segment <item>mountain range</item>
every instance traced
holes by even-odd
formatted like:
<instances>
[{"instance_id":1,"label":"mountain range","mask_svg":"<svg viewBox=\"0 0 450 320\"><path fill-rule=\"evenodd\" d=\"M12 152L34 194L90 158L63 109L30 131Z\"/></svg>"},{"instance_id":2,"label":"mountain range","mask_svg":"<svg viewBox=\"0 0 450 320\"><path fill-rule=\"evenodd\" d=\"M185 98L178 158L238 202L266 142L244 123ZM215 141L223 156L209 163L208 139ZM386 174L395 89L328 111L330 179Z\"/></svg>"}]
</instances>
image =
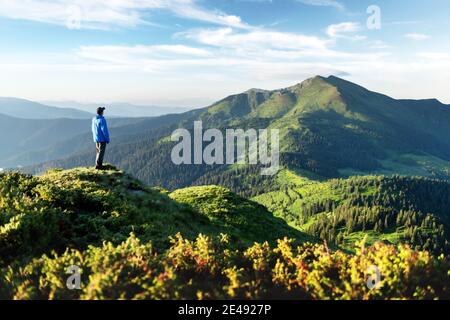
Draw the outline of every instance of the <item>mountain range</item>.
<instances>
[{"instance_id":1,"label":"mountain range","mask_svg":"<svg viewBox=\"0 0 450 320\"><path fill-rule=\"evenodd\" d=\"M44 104L61 108L73 108L91 113L95 111L98 106L106 106L107 110L108 116L115 117L129 118L138 117L154 117L169 114L173 114L186 112L193 108L186 107L154 106L135 105L130 103L81 103L74 101L43 101Z\"/></svg>"},{"instance_id":2,"label":"mountain range","mask_svg":"<svg viewBox=\"0 0 450 320\"><path fill-rule=\"evenodd\" d=\"M447 212L449 195L448 184L439 182L450 180L450 107L435 100L398 100L366 89L358 85L333 76L326 78L318 76L290 87L271 91L255 89L227 97L208 107L179 114L140 120L112 129L113 143L109 146L106 159L149 185L162 187L171 190L198 185L220 185L230 189L241 196L252 199L268 207L276 216L284 219L295 229L339 245L350 247L368 235L370 241L385 240L393 243L405 242L437 252L449 251L450 219ZM176 143L170 141L171 133L178 128L193 130L194 121L202 120L204 128L278 129L280 133L280 151L281 171L274 177L261 176L259 165L175 165L171 160L171 151ZM22 159L62 158L27 167L26 171L39 174L53 167L66 169L81 166L91 166L94 160L90 133L86 133L35 152L32 156L22 154ZM428 198L432 198L430 205L425 203ZM364 176L358 179L352 176Z\"/></svg>"},{"instance_id":3,"label":"mountain range","mask_svg":"<svg viewBox=\"0 0 450 320\"><path fill-rule=\"evenodd\" d=\"M81 149L86 146L88 139L83 140L79 140L79 135L85 133L87 138L91 134L87 134L89 128L91 115L88 119L70 119L66 118L46 119L21 119L0 114L0 167L19 167L64 156L71 150ZM128 119L114 118L110 120L110 125L112 129L135 123L143 119Z\"/></svg>"},{"instance_id":4,"label":"mountain range","mask_svg":"<svg viewBox=\"0 0 450 320\"><path fill-rule=\"evenodd\" d=\"M12 98L0 98L0 167L20 167L60 158L89 149L90 137L90 122L98 105L82 105L74 103L69 104L75 108L55 107L22 99ZM175 114L188 109L185 108L146 107L127 104L113 104L108 107L108 115L113 114L109 122L112 128L124 127L113 131L113 135L120 134L131 134L138 128L142 129L141 123L149 119L148 115Z\"/></svg>"},{"instance_id":5,"label":"mountain range","mask_svg":"<svg viewBox=\"0 0 450 320\"><path fill-rule=\"evenodd\" d=\"M114 135L115 141L110 147L107 157L109 161L128 171L146 183L174 189L191 185L220 182L238 192L248 189L248 184L234 181L243 169L252 179L265 180L248 172L258 172L252 167L220 166L175 166L170 160L170 151L174 144L170 142L169 137L174 129L181 127L192 129L194 120L202 120L204 128L229 128L280 129L281 165L314 179L323 179L365 174L405 174L447 179L450 175L450 107L435 100L397 100L333 76L326 78L317 76L291 87L272 91L253 89L243 93L230 96L206 108L194 110L175 116L165 116L140 122L139 126L130 125L118 128ZM93 153L88 149L87 133L73 139L87 143L65 154L56 152L53 161L41 164L32 168L32 172L40 172L49 167L69 168L81 165L91 165ZM41 150L40 154L49 154L49 148ZM51 149L61 149L52 144ZM38 152L35 159L42 159ZM56 156L65 159L58 161Z\"/></svg>"},{"instance_id":6,"label":"mountain range","mask_svg":"<svg viewBox=\"0 0 450 320\"><path fill-rule=\"evenodd\" d=\"M109 118L112 142L107 149L107 160L121 169L107 165L104 171L93 170L94 153L89 120L73 119L31 120L0 116L0 123L10 135L1 138L0 166L13 166L18 163L28 164L22 170L38 176L6 171L0 177L0 234L0 294L0 298L56 299L110 298L151 299L208 298L378 299L429 299L449 297L450 213L450 107L435 100L398 100L339 78L317 76L291 87L275 90L252 89L223 99L206 108L152 118ZM275 176L261 176L259 165L175 165L171 160L171 151L175 144L170 138L175 129L193 130L194 122L202 120L204 129L279 129L281 168ZM83 290L72 293L62 289L59 278L67 261L76 261L90 277ZM379 267L383 280L379 291L366 286L368 265Z\"/></svg>"},{"instance_id":7,"label":"mountain range","mask_svg":"<svg viewBox=\"0 0 450 320\"><path fill-rule=\"evenodd\" d=\"M1 114L17 118L28 119L57 119L61 118L76 119L88 119L92 117L93 113L84 111L74 108L58 108L27 100L23 99L3 97L0 97L0 114Z\"/></svg>"}]
</instances>

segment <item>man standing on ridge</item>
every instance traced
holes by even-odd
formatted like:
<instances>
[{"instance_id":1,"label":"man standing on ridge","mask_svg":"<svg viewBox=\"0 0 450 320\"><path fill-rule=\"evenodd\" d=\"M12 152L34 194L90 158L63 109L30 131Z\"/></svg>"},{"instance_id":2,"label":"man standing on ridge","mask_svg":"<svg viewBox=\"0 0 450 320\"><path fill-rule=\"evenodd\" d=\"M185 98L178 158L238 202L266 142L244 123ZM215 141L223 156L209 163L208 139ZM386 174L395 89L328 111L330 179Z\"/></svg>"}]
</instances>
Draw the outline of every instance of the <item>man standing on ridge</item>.
<instances>
[{"instance_id":1,"label":"man standing on ridge","mask_svg":"<svg viewBox=\"0 0 450 320\"><path fill-rule=\"evenodd\" d=\"M96 170L103 170L103 161L106 149L106 145L110 143L109 133L107 124L106 120L103 116L104 111L106 108L100 106L97 110L97 116L93 118L92 123L92 130L94 142L96 143Z\"/></svg>"}]
</instances>

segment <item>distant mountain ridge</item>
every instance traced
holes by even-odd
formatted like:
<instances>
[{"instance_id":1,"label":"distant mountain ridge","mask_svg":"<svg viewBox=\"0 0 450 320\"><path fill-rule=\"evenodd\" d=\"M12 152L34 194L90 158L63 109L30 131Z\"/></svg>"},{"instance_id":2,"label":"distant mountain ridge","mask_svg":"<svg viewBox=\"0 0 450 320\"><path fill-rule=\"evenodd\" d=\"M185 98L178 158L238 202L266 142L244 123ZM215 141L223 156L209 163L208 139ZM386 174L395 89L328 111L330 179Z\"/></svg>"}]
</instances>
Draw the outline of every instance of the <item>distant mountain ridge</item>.
<instances>
[{"instance_id":1,"label":"distant mountain ridge","mask_svg":"<svg viewBox=\"0 0 450 320\"><path fill-rule=\"evenodd\" d=\"M84 148L88 149L92 140L91 127L91 123L90 119L70 119L66 118L54 119L26 119L16 118L0 114L0 167L11 167L24 166L57 158L70 154L70 151ZM127 119L112 118L108 123L115 133L116 128L138 123L144 120L139 118ZM80 139L80 135L85 138Z\"/></svg>"},{"instance_id":2,"label":"distant mountain ridge","mask_svg":"<svg viewBox=\"0 0 450 320\"><path fill-rule=\"evenodd\" d=\"M27 100L18 98L0 97L0 114L1 114L17 118L28 119L56 119L60 118L77 119L88 119L92 117L93 113L91 113L72 108L58 108Z\"/></svg>"},{"instance_id":3,"label":"distant mountain ridge","mask_svg":"<svg viewBox=\"0 0 450 320\"><path fill-rule=\"evenodd\" d=\"M265 186L254 167L237 169L229 166L175 166L169 158L173 145L168 138L174 129L181 127L192 129L194 120L202 120L204 128L229 128L280 129L281 162L282 166L311 177L322 179L363 174L393 174L418 175L444 179L450 178L450 107L435 100L398 100L369 90L350 82L333 76L326 78L318 76L284 89L270 90L251 89L245 92L227 97L208 107L187 112L171 119L164 117L160 118L165 124L155 127L153 123L143 124L134 134L111 145L108 154L109 161L130 172L148 184L159 185L172 189L198 184L219 184L227 186L237 192L245 192L249 189L256 193ZM93 163L91 151L72 156L68 155L63 161L52 161L33 168L32 172L40 172L49 167L69 168ZM244 170L247 178L243 178L240 170ZM125 129L120 136L127 137ZM254 182L260 187L255 189Z\"/></svg>"},{"instance_id":4,"label":"distant mountain ridge","mask_svg":"<svg viewBox=\"0 0 450 320\"><path fill-rule=\"evenodd\" d=\"M234 289L237 278L242 284L265 283L275 285L278 296L281 282L294 292L292 279L300 279L309 295L315 283L321 295L326 291L340 298L359 297L367 281L367 266L378 266L383 277L383 290L367 290L362 297L379 299L391 291L393 298L440 298L448 296L448 260L450 247L450 107L434 99L420 100L394 99L339 78L318 76L287 88L270 91L255 89L227 97L208 107L183 113L151 118L129 119L109 119L112 140L107 149L106 161L118 166L121 171L107 164L104 171L94 170L94 146L90 132L75 133L48 146L18 155L9 161L45 159L49 161L22 169L33 174L46 173L38 177L11 172L2 175L2 202L7 214L1 231L1 255L9 271L0 283L15 283L4 288L19 288L32 297L47 298L30 289L64 272L54 266L81 258L88 270L109 252L114 259L107 261L135 261L142 266L142 250L135 238L152 241L151 248L168 249L167 236L181 232L189 240L198 234L217 235L226 243L268 241L245 251L246 262L235 266L221 257L205 269L205 262L219 253L236 260L231 254L236 251L204 245L211 242L203 236L196 243L197 251L178 235L170 240L177 245L168 255L171 263L190 260L195 267L174 268L192 276L192 270L198 270L203 285L206 270L214 270L232 280ZM275 176L261 177L259 165L174 165L170 158L175 143L169 138L176 128L193 129L194 121L203 121L203 128L279 129L280 135L281 169ZM56 135L66 124L60 119L49 125L30 130L37 120L15 127L12 119L4 116L11 132L38 138L25 146L43 145L38 134ZM242 271L250 265L259 266L258 277L272 271L275 276L264 281L244 280ZM98 280L106 268L102 265L90 274L91 284L105 283L111 293L111 282ZM95 249L102 241L122 242L131 231L134 235L115 250L109 243ZM9 261L24 260L33 261L24 268L11 268ZM54 250L66 253L51 260L46 256L36 261L43 254ZM269 248L281 236L291 237L297 241L278 241L278 247L271 252ZM198 291L192 291L192 282L183 276L179 283L189 283L188 291L198 298ZM118 269L113 282L123 276L129 284L129 275L123 275L123 268ZM339 279L338 286L328 280L328 289L324 290L324 282L316 279ZM304 241L323 242L323 246L313 248ZM5 296L17 296L15 290L3 291ZM40 233L36 241L29 241L30 234ZM83 251L89 245L88 252L83 255L67 248ZM49 168L71 168L80 166L89 167L63 170ZM215 293L225 287L220 281ZM133 251L138 259L128 259ZM24 278L24 270L29 270L29 278ZM222 263L226 271L216 269ZM398 290L398 283L408 284ZM344 250L334 254L335 247ZM197 253L188 257L185 252ZM47 270L54 270L50 278ZM20 256L24 251L31 256Z\"/></svg>"},{"instance_id":5,"label":"distant mountain ridge","mask_svg":"<svg viewBox=\"0 0 450 320\"><path fill-rule=\"evenodd\" d=\"M90 121L94 115L96 108L95 104L86 109L94 112L86 112L75 109L68 108L54 107L26 100L13 98L0 98L0 168L13 168L25 166L60 158L64 158L90 149L92 138ZM112 128L123 128L113 130L113 137L121 135L128 136L146 129L146 123L153 123L150 117L138 117L136 112L133 113L133 107L130 107L129 117L115 117L108 114L109 124ZM161 108L160 113L170 113L170 109ZM127 109L126 104L120 108ZM108 112L112 111L108 105ZM129 113L124 111L123 115Z\"/></svg>"},{"instance_id":6,"label":"distant mountain ridge","mask_svg":"<svg viewBox=\"0 0 450 320\"><path fill-rule=\"evenodd\" d=\"M42 103L60 108L73 108L87 112L94 112L98 106L106 106L108 116L113 117L154 117L169 114L176 114L185 112L190 110L193 108L183 107L165 107L155 106L137 105L129 103L81 103L74 101L45 101Z\"/></svg>"}]
</instances>

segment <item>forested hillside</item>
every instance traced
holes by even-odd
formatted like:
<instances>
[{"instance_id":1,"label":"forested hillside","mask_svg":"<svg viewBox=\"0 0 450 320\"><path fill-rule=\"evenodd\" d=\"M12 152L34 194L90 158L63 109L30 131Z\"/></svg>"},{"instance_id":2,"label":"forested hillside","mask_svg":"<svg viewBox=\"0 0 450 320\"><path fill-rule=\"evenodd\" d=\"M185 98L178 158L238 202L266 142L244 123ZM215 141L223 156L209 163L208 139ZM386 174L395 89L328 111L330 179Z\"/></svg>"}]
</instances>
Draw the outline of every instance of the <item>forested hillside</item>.
<instances>
[{"instance_id":1,"label":"forested hillside","mask_svg":"<svg viewBox=\"0 0 450 320\"><path fill-rule=\"evenodd\" d=\"M414 175L445 179L450 178L450 107L435 100L397 100L368 90L357 85L335 77L314 77L292 87L272 91L253 89L243 93L230 96L206 108L175 116L177 121L171 121L166 117L140 123L136 128L129 126L118 129L107 156L109 162L114 163L148 184L173 189L199 184L219 183L238 192L247 192L248 188L234 181L243 175L235 167L198 165L194 166L176 166L171 162L170 153L174 144L168 139L173 130L178 127L191 130L195 120L202 120L204 128L280 129L281 162L283 167L323 179L372 174L391 174ZM42 172L51 167L69 168L92 163L92 151L79 148L68 153L64 160L46 163L29 169L32 173ZM84 140L85 147L91 142ZM254 169L241 168L245 171Z\"/></svg>"},{"instance_id":2,"label":"forested hillside","mask_svg":"<svg viewBox=\"0 0 450 320\"><path fill-rule=\"evenodd\" d=\"M136 287L118 290L115 281L103 288L94 282L73 298L122 296L130 298L166 297L229 298L241 297L348 298L392 298L443 297L448 294L448 259L450 252L450 108L435 100L396 100L335 77L316 77L289 88L271 91L254 89L228 97L207 108L152 119L138 119L112 129L112 143L108 146L107 160L131 175L113 170L98 173L87 169L54 170L39 177L10 174L3 179L2 207L4 212L0 234L0 253L4 265L14 261L18 263L17 268L27 265L20 277L10 269L8 294L36 297L65 297L55 281L44 291L35 289L36 283L44 281L39 274L40 267L50 271L52 280L59 271L59 262L81 258L93 280L109 263L97 264L99 249L112 255L133 254L136 249L146 262L127 265L141 275L149 277L160 272L167 281L152 284L151 289L142 280ZM261 176L261 165L175 165L171 159L171 133L178 128L193 129L194 121L202 120L204 128L280 129L281 172L274 176ZM90 134L86 133L54 145L33 155L52 158L66 153L67 157L27 168L30 173L42 173L51 168L68 168L93 165L94 156ZM387 281L381 292L366 291L360 282L371 263L384 265ZM327 278L330 286L326 289L314 274ZM214 284L201 291L205 279ZM179 250L188 250L191 255L180 257ZM18 194L28 195L20 201L15 200ZM66 248L77 250L62 254ZM54 250L58 256L47 256ZM278 241L286 237L294 241ZM186 287L191 282L199 286ZM106 275L106 283L113 281Z\"/></svg>"},{"instance_id":3,"label":"forested hillside","mask_svg":"<svg viewBox=\"0 0 450 320\"><path fill-rule=\"evenodd\" d=\"M300 230L340 246L352 247L356 241L368 236L369 243L382 240L391 243L408 243L414 248L427 250L437 254L450 254L450 182L417 177L404 177L398 176L388 177L378 176L356 177L318 182L302 178L289 171L283 171L278 178L280 189L257 196L254 200L264 205L276 215L281 217Z\"/></svg>"},{"instance_id":4,"label":"forested hillside","mask_svg":"<svg viewBox=\"0 0 450 320\"><path fill-rule=\"evenodd\" d=\"M0 299L260 299L264 298L315 299L450 299L450 262L445 255L438 257L426 252L416 251L405 245L396 246L380 243L370 247L361 242L354 249L354 253L346 253L324 245L316 244L316 239L287 225L282 219L275 217L261 205L238 196L223 187L192 187L171 192L158 188L148 187L113 167L103 171L81 168L65 171L53 170L38 178L17 173L0 174ZM81 274L81 290L69 290L66 285L67 269L77 265ZM368 278L373 276L373 266L377 267L383 276L374 288L367 285ZM431 183L419 181L415 187L438 191L442 186L431 187ZM336 181L331 183L338 190L347 190L347 183ZM354 183L361 189L372 184ZM432 203L423 203L431 209Z\"/></svg>"}]
</instances>

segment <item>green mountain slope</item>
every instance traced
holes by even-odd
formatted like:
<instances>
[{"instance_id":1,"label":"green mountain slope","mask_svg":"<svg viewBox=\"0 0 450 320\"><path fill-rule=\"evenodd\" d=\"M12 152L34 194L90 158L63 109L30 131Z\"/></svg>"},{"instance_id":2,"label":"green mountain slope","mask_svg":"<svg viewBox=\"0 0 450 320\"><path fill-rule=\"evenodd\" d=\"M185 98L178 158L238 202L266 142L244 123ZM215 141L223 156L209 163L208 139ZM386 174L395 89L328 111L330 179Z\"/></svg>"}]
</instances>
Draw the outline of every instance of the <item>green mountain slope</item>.
<instances>
[{"instance_id":1,"label":"green mountain slope","mask_svg":"<svg viewBox=\"0 0 450 320\"><path fill-rule=\"evenodd\" d=\"M32 177L16 173L0 174L0 263L5 264L9 261L56 251L61 252L67 248L84 249L89 245L98 245L105 241L116 243L126 240L132 232L144 241L152 240L156 248L163 250L169 245L167 238L180 232L187 238L193 239L200 233L214 236L225 232L236 245L246 245L258 241L269 241L273 243L278 239L286 236L300 240L313 239L288 226L282 219L276 218L263 207L256 203L236 196L226 189L214 186L180 190L171 194L161 189L148 187L120 171L112 169L100 172L90 169L75 169L67 171L53 170L40 177Z\"/></svg>"},{"instance_id":2,"label":"green mountain slope","mask_svg":"<svg viewBox=\"0 0 450 320\"><path fill-rule=\"evenodd\" d=\"M247 196L248 188L236 182L236 177L243 176L240 171L228 166L177 166L171 163L170 152L174 145L167 138L176 126L192 130L194 121L202 119L204 128L249 128L258 129L271 128L280 130L281 162L284 167L320 178L334 178L354 175L381 174L419 175L447 179L450 173L450 107L435 100L396 100L335 77L315 77L288 88L270 91L254 89L228 97L207 108L192 111L178 116L178 120L156 131L144 130L132 137L123 130L116 144L111 145L108 154L108 161L114 163L150 185L159 185L171 189L201 184L220 184ZM32 172L41 172L50 166L68 168L80 165L89 165L92 161L92 154L86 151L60 161L55 161L32 168ZM257 184L266 186L268 182L257 176L255 168L244 168L242 170L255 172L248 180L258 180ZM265 190L253 189L256 194Z\"/></svg>"},{"instance_id":3,"label":"green mountain slope","mask_svg":"<svg viewBox=\"0 0 450 320\"><path fill-rule=\"evenodd\" d=\"M319 182L302 178L290 171L282 171L278 177L280 189L257 196L254 200L264 205L277 216L282 217L292 226L307 233L343 247L353 247L354 243L366 237L369 243L382 240L391 243L407 243L417 248L431 251L437 254L450 252L450 182L416 177L391 177L375 176L357 177Z\"/></svg>"},{"instance_id":4,"label":"green mountain slope","mask_svg":"<svg viewBox=\"0 0 450 320\"><path fill-rule=\"evenodd\" d=\"M53 170L40 177L32 177L16 173L0 174L0 299L281 299L448 299L450 295L450 263L447 257L434 257L427 252L415 251L406 246L394 246L381 243L368 247L360 243L352 254L331 250L326 246L304 241L313 239L291 227L256 203L242 198L221 187L192 187L171 192L147 186L112 167L104 171L81 168L65 171ZM283 183L322 191L321 197L333 196L345 192L350 185L342 181L326 186L313 186L310 181L288 174L278 177ZM80 273L80 290L68 290L69 273L75 266ZM372 275L375 265L383 277L374 290L367 286L367 278ZM359 183L360 194L371 194L372 185ZM414 188L419 187L425 181L418 181ZM438 191L429 185L425 183L427 189Z\"/></svg>"}]
</instances>

